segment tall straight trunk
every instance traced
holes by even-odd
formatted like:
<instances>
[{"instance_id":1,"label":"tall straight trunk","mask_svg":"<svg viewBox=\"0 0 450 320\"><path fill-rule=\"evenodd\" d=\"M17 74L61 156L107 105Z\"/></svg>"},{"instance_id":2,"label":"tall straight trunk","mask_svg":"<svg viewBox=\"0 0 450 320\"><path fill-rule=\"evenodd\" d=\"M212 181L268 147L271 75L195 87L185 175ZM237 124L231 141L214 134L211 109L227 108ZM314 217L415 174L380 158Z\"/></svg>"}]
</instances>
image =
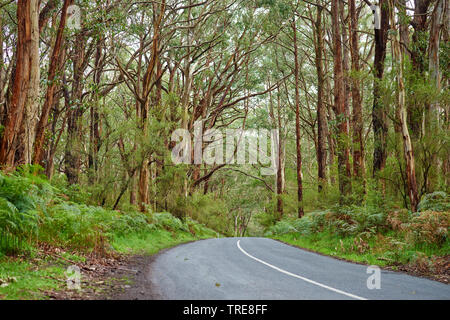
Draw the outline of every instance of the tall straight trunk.
<instances>
[{"instance_id":1,"label":"tall straight trunk","mask_svg":"<svg viewBox=\"0 0 450 320\"><path fill-rule=\"evenodd\" d=\"M318 81L317 104L318 137L317 155L318 165L318 188L319 194L322 190L327 181L326 169L327 163L327 152L326 148L327 126L326 109L324 105L324 87L325 77L323 67L323 52L324 44L323 40L322 17L323 7L317 7L317 15L315 23L316 34L315 47L315 61Z\"/></svg>"},{"instance_id":2,"label":"tall straight trunk","mask_svg":"<svg viewBox=\"0 0 450 320\"><path fill-rule=\"evenodd\" d=\"M182 126L184 130L188 130L189 124L189 116L188 112L189 108L189 99L193 80L191 76L191 48L193 40L191 36L191 30L187 28L186 33L187 53L185 57L183 73L184 77L184 85L183 94L181 100L181 109L183 113L182 120ZM184 178L184 194L187 199L189 192L189 186L187 172ZM192 19L191 18L191 10L189 7L188 12L188 20ZM196 179L195 174L192 178Z\"/></svg>"},{"instance_id":3,"label":"tall straight trunk","mask_svg":"<svg viewBox=\"0 0 450 320\"><path fill-rule=\"evenodd\" d=\"M46 166L45 170L47 178L50 180L52 179L54 172L54 158L56 154L59 142L60 142L63 131L64 132L66 125L67 118L64 114L62 124L58 134L57 131L57 125L59 121L60 117L59 106L59 99L57 98L55 102L55 106L53 108L53 113L51 126L52 138L49 144L47 151L46 162Z\"/></svg>"},{"instance_id":4,"label":"tall straight trunk","mask_svg":"<svg viewBox=\"0 0 450 320\"><path fill-rule=\"evenodd\" d=\"M3 117L2 115L7 112L5 112L5 97L4 90L6 86L6 77L7 79L6 72L6 68L3 63L4 60L4 56L3 37L3 26L2 15L0 15L0 60L2 63L0 63L0 123L4 124L3 123Z\"/></svg>"},{"instance_id":5,"label":"tall straight trunk","mask_svg":"<svg viewBox=\"0 0 450 320\"><path fill-rule=\"evenodd\" d=\"M348 28L345 21L344 14L344 0L340 1L342 35L343 63L342 67L343 67L344 76L343 80L344 84L344 104L346 127L346 136L347 138L345 144L345 173L347 178L350 182L349 186L351 190L351 184L352 170L350 162L350 156L351 152L350 147L350 133L351 125L350 118L351 120L350 107L351 88L350 73L350 65L349 67L350 54L349 49L350 45L349 41L350 41L347 31Z\"/></svg>"},{"instance_id":6,"label":"tall straight trunk","mask_svg":"<svg viewBox=\"0 0 450 320\"><path fill-rule=\"evenodd\" d=\"M275 114L274 105L272 97L272 92L269 92L269 114L271 125L272 127L277 128L277 137L275 145L277 152L275 159L276 159L276 165L275 186L277 202L277 212L278 216L277 218L281 219L284 212L284 208L282 196L283 190L283 181L282 152L282 133L281 126L280 103L280 93L278 89L277 98L277 114ZM268 79L267 87L271 87L270 79Z\"/></svg>"},{"instance_id":7,"label":"tall straight trunk","mask_svg":"<svg viewBox=\"0 0 450 320\"><path fill-rule=\"evenodd\" d=\"M430 33L428 49L428 66L430 81L436 91L440 93L441 89L440 61L440 55L439 55L441 31L442 30L444 15L444 4L445 0L437 0L430 21ZM434 143L433 139L429 139L433 134L433 133L438 131L441 126L439 114L440 112L440 107L438 102L426 103L425 118L425 125L424 132L428 137L427 142ZM435 170L431 170L425 177L424 184L426 188L425 192L432 192L432 187L437 184L437 182L439 171ZM437 152L432 152L430 161L432 166L439 169L440 163ZM443 172L445 172L445 167L443 167Z\"/></svg>"},{"instance_id":8,"label":"tall straight trunk","mask_svg":"<svg viewBox=\"0 0 450 320\"><path fill-rule=\"evenodd\" d=\"M412 36L411 49L411 60L413 69L415 72L417 77L425 80L427 46L428 32L428 10L432 0L414 0L414 17L411 23L414 29ZM407 104L408 111L408 125L411 130L411 135L414 141L416 141L423 135L425 130L424 123L424 115L425 117L427 107L423 108L418 108L413 104Z\"/></svg>"},{"instance_id":9,"label":"tall straight trunk","mask_svg":"<svg viewBox=\"0 0 450 320\"><path fill-rule=\"evenodd\" d=\"M427 37L427 29L428 9L432 1L430 0L414 0L414 17L411 23L414 29L412 36L411 51L412 64L415 70L419 72L419 74L423 74L425 70L425 61L427 45L426 39Z\"/></svg>"},{"instance_id":10,"label":"tall straight trunk","mask_svg":"<svg viewBox=\"0 0 450 320\"><path fill-rule=\"evenodd\" d=\"M41 114L37 128L34 146L34 151L32 160L33 164L40 164L43 158L44 152L43 152L45 136L45 131L47 126L50 110L53 105L54 98L57 85L55 78L61 63L61 50L63 39L63 35L67 18L67 8L72 4L73 0L64 0L60 21L55 42L51 56L48 74L48 85L44 105L42 109Z\"/></svg>"},{"instance_id":11,"label":"tall straight trunk","mask_svg":"<svg viewBox=\"0 0 450 320\"><path fill-rule=\"evenodd\" d=\"M149 160L147 156L146 157L143 151L144 157L141 164L139 175L138 188L138 197L139 205L141 212L146 212L146 207L149 203ZM147 131L148 133L148 120L149 104L149 100L147 99L141 103L141 111L140 109L141 117L141 121L143 136L146 137L148 136Z\"/></svg>"},{"instance_id":12,"label":"tall straight trunk","mask_svg":"<svg viewBox=\"0 0 450 320\"><path fill-rule=\"evenodd\" d=\"M12 88L8 103L8 111L4 127L3 134L0 145L0 164L7 168L11 168L15 166L15 156L21 127L24 116L25 105L27 97L27 90L29 87L31 72L32 20L32 12L34 11L32 7L35 2L31 0L19 0L17 6L17 20L18 30L17 37L15 69L13 75Z\"/></svg>"},{"instance_id":13,"label":"tall straight trunk","mask_svg":"<svg viewBox=\"0 0 450 320\"><path fill-rule=\"evenodd\" d=\"M373 121L374 143L373 168L373 176L377 177L379 172L385 168L387 155L387 135L388 131L386 111L382 101L381 92L381 82L383 78L384 70L384 66L386 55L387 33L389 26L389 10L387 0L380 0L379 4L381 13L380 18L380 29L375 29L375 45L374 68L375 79L373 89L373 104L372 115Z\"/></svg>"},{"instance_id":14,"label":"tall straight trunk","mask_svg":"<svg viewBox=\"0 0 450 320\"><path fill-rule=\"evenodd\" d=\"M24 117L22 125L21 147L17 155L19 163L31 164L33 147L37 123L39 119L39 96L40 90L39 86L40 82L40 70L39 47L40 36L39 31L39 0L31 0L31 18L30 25L31 29L30 56L30 79L27 91L27 99L25 104Z\"/></svg>"},{"instance_id":15,"label":"tall straight trunk","mask_svg":"<svg viewBox=\"0 0 450 320\"><path fill-rule=\"evenodd\" d=\"M337 146L335 135L332 131L332 128L328 128L328 126L325 126L328 145L328 166L329 178L330 184L334 185L336 182L335 176L332 172L335 163L336 149L336 144ZM326 102L327 120L326 124L335 122L336 119L333 110L333 101L334 97L330 79L329 77L325 77L325 84L324 82L325 92L324 99ZM328 74L329 68L327 59L323 59L324 71L324 75ZM326 57L326 52L325 47L323 51L322 56Z\"/></svg>"},{"instance_id":16,"label":"tall straight trunk","mask_svg":"<svg viewBox=\"0 0 450 320\"><path fill-rule=\"evenodd\" d=\"M429 54L429 68L430 79L432 83L438 91L441 89L440 76L439 54L440 42L440 38L442 26L444 15L444 4L445 0L437 0L432 16L431 21L430 35L429 42L428 50ZM437 113L438 104L434 104L430 106L430 112L427 123L428 131L430 128L430 120L433 121L432 118L438 119L437 115L432 113Z\"/></svg>"},{"instance_id":17,"label":"tall straight trunk","mask_svg":"<svg viewBox=\"0 0 450 320\"><path fill-rule=\"evenodd\" d=\"M408 195L410 199L411 209L413 212L417 212L417 207L419 202L417 185L415 171L415 159L407 122L407 113L405 100L406 96L403 75L404 64L400 46L399 36L395 35L393 38L393 53L394 61L398 61L397 74L397 85L398 113L400 117L400 123L403 140L403 148L406 167L406 173L408 189ZM390 0L390 18L393 30L397 31L395 17L394 0Z\"/></svg>"},{"instance_id":18,"label":"tall straight trunk","mask_svg":"<svg viewBox=\"0 0 450 320\"><path fill-rule=\"evenodd\" d=\"M160 30L165 11L165 2L164 0L159 4L158 15L154 14L154 32L152 41L151 58L143 78L140 108L141 107L140 113L143 136L145 139L148 135L149 105L150 92L152 88L152 83L158 79L156 75L159 58L160 44ZM146 207L149 203L149 166L150 162L146 152L143 152L144 157L143 158L140 170L138 186L139 207L142 212L146 211ZM153 7L156 13L156 3Z\"/></svg>"},{"instance_id":19,"label":"tall straight trunk","mask_svg":"<svg viewBox=\"0 0 450 320\"><path fill-rule=\"evenodd\" d=\"M345 106L345 97L344 78L343 67L342 50L340 29L339 8L339 0L332 0L332 21L333 27L332 29L334 53L333 51L334 61L334 105L338 122L338 165L339 187L341 197L349 194L351 190L351 182L350 178L347 174L347 165L349 161L348 156L348 130Z\"/></svg>"},{"instance_id":20,"label":"tall straight trunk","mask_svg":"<svg viewBox=\"0 0 450 320\"><path fill-rule=\"evenodd\" d=\"M94 82L96 89L92 99L92 105L90 108L90 132L89 139L90 143L89 150L88 162L89 168L89 180L91 183L95 182L97 175L98 165L98 161L97 157L100 147L100 127L99 129L100 115L98 110L99 108L99 103L100 97L98 92L100 87L101 77L104 59L103 52L104 39L100 39L97 43L96 53L95 58L95 66L96 70L94 73ZM129 179L133 179L132 175Z\"/></svg>"},{"instance_id":21,"label":"tall straight trunk","mask_svg":"<svg viewBox=\"0 0 450 320\"><path fill-rule=\"evenodd\" d=\"M450 1L446 0L444 5L443 12L443 21L442 38L443 42L447 43L450 42ZM450 150L446 150L448 151L443 154L442 172L445 179L446 184L450 186ZM450 132L450 105L442 105L444 114L443 119L443 128L449 132ZM450 79L447 77L443 84L448 87L450 83Z\"/></svg>"},{"instance_id":22,"label":"tall straight trunk","mask_svg":"<svg viewBox=\"0 0 450 320\"><path fill-rule=\"evenodd\" d=\"M400 24L399 28L400 36L401 48L402 54L408 56L409 58L409 41L410 43L409 36L409 23L406 9L407 1L409 0L399 0L398 8L399 16L399 20Z\"/></svg>"},{"instance_id":23,"label":"tall straight trunk","mask_svg":"<svg viewBox=\"0 0 450 320\"><path fill-rule=\"evenodd\" d=\"M88 58L85 55L86 38L83 33L79 32L76 36L73 61L73 77L70 100L70 108L68 108L67 140L65 150L65 173L70 184L75 184L79 183L79 178L81 167L81 159L83 135L82 132L82 125L83 107L82 109L84 71L86 67L86 62Z\"/></svg>"},{"instance_id":24,"label":"tall straight trunk","mask_svg":"<svg viewBox=\"0 0 450 320\"><path fill-rule=\"evenodd\" d=\"M284 206L282 196L284 194L285 182L285 174L284 170L285 168L284 161L285 155L284 144L285 142L284 133L282 129L281 104L281 94L278 88L277 118L278 136L278 152L277 161L278 159L277 168L277 176L276 174L277 182L277 210L281 218L284 213Z\"/></svg>"},{"instance_id":25,"label":"tall straight trunk","mask_svg":"<svg viewBox=\"0 0 450 320\"><path fill-rule=\"evenodd\" d=\"M300 103L299 80L299 69L298 52L297 35L296 26L296 22L295 17L292 22L293 35L294 43L294 55L295 65L294 69L295 85L295 90L296 130L296 145L297 167L297 189L298 211L298 217L300 218L304 216L303 199L303 186L302 179L303 181L302 170L302 162L301 143L300 120Z\"/></svg>"},{"instance_id":26,"label":"tall straight trunk","mask_svg":"<svg viewBox=\"0 0 450 320\"><path fill-rule=\"evenodd\" d=\"M340 0L340 10L342 37L341 35L342 42L343 62L342 66L344 74L343 81L344 85L344 104L346 127L346 136L350 137L351 122L350 121L351 117L350 110L351 84L350 77L350 65L349 67L350 54L349 49L350 45L349 41L350 41L349 37L347 33L348 27L346 24L344 4L344 0ZM350 156L351 152L350 147L350 139L346 139L345 146L345 173L348 180L351 181L352 174L352 170L350 162ZM351 189L351 182L350 187Z\"/></svg>"},{"instance_id":27,"label":"tall straight trunk","mask_svg":"<svg viewBox=\"0 0 450 320\"><path fill-rule=\"evenodd\" d=\"M352 86L351 90L352 96L352 109L353 115L352 119L353 129L353 171L356 178L362 183L365 171L364 154L363 127L362 106L359 80L357 76L360 70L359 61L359 55L358 26L358 18L356 8L355 0L349 0L350 12L350 43L352 67L352 71L354 74L352 78Z\"/></svg>"}]
</instances>

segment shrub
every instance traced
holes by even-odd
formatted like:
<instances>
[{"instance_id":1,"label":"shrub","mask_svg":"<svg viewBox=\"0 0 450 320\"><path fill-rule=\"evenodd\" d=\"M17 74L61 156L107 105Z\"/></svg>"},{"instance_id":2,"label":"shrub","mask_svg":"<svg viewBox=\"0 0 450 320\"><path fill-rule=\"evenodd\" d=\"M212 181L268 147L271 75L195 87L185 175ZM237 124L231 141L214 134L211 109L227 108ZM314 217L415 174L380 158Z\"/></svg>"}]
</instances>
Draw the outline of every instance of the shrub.
<instances>
[{"instance_id":1,"label":"shrub","mask_svg":"<svg viewBox=\"0 0 450 320\"><path fill-rule=\"evenodd\" d=\"M271 227L266 230L266 236L279 235L293 232L298 233L302 235L308 235L313 233L318 232L323 230L327 224L326 220L329 213L328 211L322 211L318 212L314 212L307 215L300 219L294 219L290 218L281 220Z\"/></svg>"},{"instance_id":2,"label":"shrub","mask_svg":"<svg viewBox=\"0 0 450 320\"><path fill-rule=\"evenodd\" d=\"M410 221L411 217L409 212L405 209L389 212L387 218L387 222L392 230L399 231L403 230L404 224L408 223Z\"/></svg>"},{"instance_id":3,"label":"shrub","mask_svg":"<svg viewBox=\"0 0 450 320\"><path fill-rule=\"evenodd\" d=\"M408 242L415 244L423 244L421 243L435 244L441 246L447 241L450 224L450 212L444 212L426 211L413 218L411 222L405 225L404 229L406 233L406 238Z\"/></svg>"},{"instance_id":4,"label":"shrub","mask_svg":"<svg viewBox=\"0 0 450 320\"><path fill-rule=\"evenodd\" d=\"M105 253L110 241L117 237L125 236L134 233L141 233L150 232L161 228L174 232L179 231L190 232L194 234L216 236L214 232L190 219L183 221L173 216L169 213L157 213L150 216L136 211L132 211L124 213L110 210L101 207L67 201L71 198L75 199L80 197L87 198L86 194L82 192L76 195L78 187L69 188L63 187L64 193L51 185L44 176L35 175L36 170L31 167L25 167L10 175L0 174L0 254L7 254L15 253L23 249L27 244L26 239L31 245L37 240L78 249ZM207 205L213 203L207 201Z\"/></svg>"},{"instance_id":5,"label":"shrub","mask_svg":"<svg viewBox=\"0 0 450 320\"><path fill-rule=\"evenodd\" d=\"M354 207L340 207L330 211L325 211L313 212L300 219L284 219L268 229L266 234L269 236L271 235L295 232L305 235L326 230L330 230L331 232L340 236L347 236L351 235L366 236L375 234L378 231L386 228L386 219L385 214L369 207Z\"/></svg>"},{"instance_id":6,"label":"shrub","mask_svg":"<svg viewBox=\"0 0 450 320\"><path fill-rule=\"evenodd\" d=\"M326 216L326 223L333 232L341 236L365 234L374 234L378 231L384 229L386 226L386 220L384 212L381 212L371 207L361 207L353 206L351 207L346 207L336 208Z\"/></svg>"},{"instance_id":7,"label":"shrub","mask_svg":"<svg viewBox=\"0 0 450 320\"><path fill-rule=\"evenodd\" d=\"M299 232L292 224L292 220L288 221L289 220L281 220L273 226L269 228L265 235L268 236L276 235L280 235L288 233Z\"/></svg>"},{"instance_id":8,"label":"shrub","mask_svg":"<svg viewBox=\"0 0 450 320\"><path fill-rule=\"evenodd\" d=\"M80 248L88 249L97 248L108 240L112 239L115 235L122 236L135 232L150 231L155 229L155 225L150 224L147 216L138 212L122 213L105 209L101 207L97 207L77 204L75 203L63 202L50 208L50 213L42 226L41 239L49 241L59 242L64 245Z\"/></svg>"},{"instance_id":9,"label":"shrub","mask_svg":"<svg viewBox=\"0 0 450 320\"><path fill-rule=\"evenodd\" d=\"M152 217L154 222L156 226L166 229L170 231L175 231L179 230L189 232L187 225L186 225L179 219L173 216L169 213L155 213Z\"/></svg>"},{"instance_id":10,"label":"shrub","mask_svg":"<svg viewBox=\"0 0 450 320\"><path fill-rule=\"evenodd\" d=\"M444 192L440 191L425 195L422 200L418 205L418 209L420 212L429 210L434 211L450 211L450 196L449 196Z\"/></svg>"},{"instance_id":11,"label":"shrub","mask_svg":"<svg viewBox=\"0 0 450 320\"><path fill-rule=\"evenodd\" d=\"M47 196L52 194L52 187L40 177L29 175L22 169L12 175L5 175L0 173L0 250L6 253L14 253L23 247L24 241L30 239L37 234L41 207L44 212L48 202Z\"/></svg>"}]
</instances>

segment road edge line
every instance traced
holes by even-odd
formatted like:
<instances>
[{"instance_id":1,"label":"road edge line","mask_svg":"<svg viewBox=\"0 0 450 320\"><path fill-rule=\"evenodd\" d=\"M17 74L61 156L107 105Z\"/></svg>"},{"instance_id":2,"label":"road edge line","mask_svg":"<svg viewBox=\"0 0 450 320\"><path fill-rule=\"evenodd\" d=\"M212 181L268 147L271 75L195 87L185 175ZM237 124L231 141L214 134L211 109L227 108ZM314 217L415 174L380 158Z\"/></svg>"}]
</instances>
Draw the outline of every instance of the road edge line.
<instances>
[{"instance_id":1,"label":"road edge line","mask_svg":"<svg viewBox=\"0 0 450 320\"><path fill-rule=\"evenodd\" d=\"M252 259L273 269L290 276L300 279L304 281L315 285L329 290L358 300L368 300L368 299L337 289L334 288L309 279L305 277L300 276L270 264L249 254L240 246L240 240L237 241L237 246L239 250L247 256Z\"/></svg>"}]
</instances>

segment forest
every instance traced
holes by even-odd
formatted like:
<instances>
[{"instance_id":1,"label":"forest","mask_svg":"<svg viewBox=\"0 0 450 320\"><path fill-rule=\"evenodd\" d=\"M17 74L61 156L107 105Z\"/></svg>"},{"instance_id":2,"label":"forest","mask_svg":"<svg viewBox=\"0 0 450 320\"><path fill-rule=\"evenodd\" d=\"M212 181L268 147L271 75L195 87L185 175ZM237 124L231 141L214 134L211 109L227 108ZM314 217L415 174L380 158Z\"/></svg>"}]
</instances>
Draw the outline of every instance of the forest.
<instances>
[{"instance_id":1,"label":"forest","mask_svg":"<svg viewBox=\"0 0 450 320\"><path fill-rule=\"evenodd\" d=\"M207 237L269 237L329 255L429 275L443 282L450 282L450 198L449 194L450 178L450 1L444 0L201 0L0 0L0 267L0 286L17 267L16 256L34 257L50 246L61 248L72 254L126 252L130 243L148 251L144 239L162 244ZM183 161L173 161L177 151L183 137ZM266 159L251 152L257 140L258 151L265 149ZM17 297L14 292L0 290L0 297ZM197 132L205 133L203 139L197 142Z\"/></svg>"}]
</instances>

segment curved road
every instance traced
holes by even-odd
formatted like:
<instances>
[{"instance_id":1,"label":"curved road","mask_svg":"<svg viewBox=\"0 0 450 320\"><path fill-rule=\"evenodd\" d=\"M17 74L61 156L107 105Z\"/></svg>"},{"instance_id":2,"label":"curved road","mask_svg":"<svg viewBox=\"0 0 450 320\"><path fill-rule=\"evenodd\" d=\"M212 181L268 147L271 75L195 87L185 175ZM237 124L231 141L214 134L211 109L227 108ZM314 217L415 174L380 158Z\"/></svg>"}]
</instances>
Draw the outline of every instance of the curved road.
<instances>
[{"instance_id":1,"label":"curved road","mask_svg":"<svg viewBox=\"0 0 450 320\"><path fill-rule=\"evenodd\" d=\"M152 264L148 276L154 296L158 299L201 300L275 300L320 299L330 300L357 299L361 300L370 299L450 299L450 286L437 282L400 273L381 270L381 289L367 289L367 280L372 274L367 274L367 266L350 263L302 250L273 240L262 238L221 238L200 241L179 246L158 255Z\"/></svg>"}]
</instances>

